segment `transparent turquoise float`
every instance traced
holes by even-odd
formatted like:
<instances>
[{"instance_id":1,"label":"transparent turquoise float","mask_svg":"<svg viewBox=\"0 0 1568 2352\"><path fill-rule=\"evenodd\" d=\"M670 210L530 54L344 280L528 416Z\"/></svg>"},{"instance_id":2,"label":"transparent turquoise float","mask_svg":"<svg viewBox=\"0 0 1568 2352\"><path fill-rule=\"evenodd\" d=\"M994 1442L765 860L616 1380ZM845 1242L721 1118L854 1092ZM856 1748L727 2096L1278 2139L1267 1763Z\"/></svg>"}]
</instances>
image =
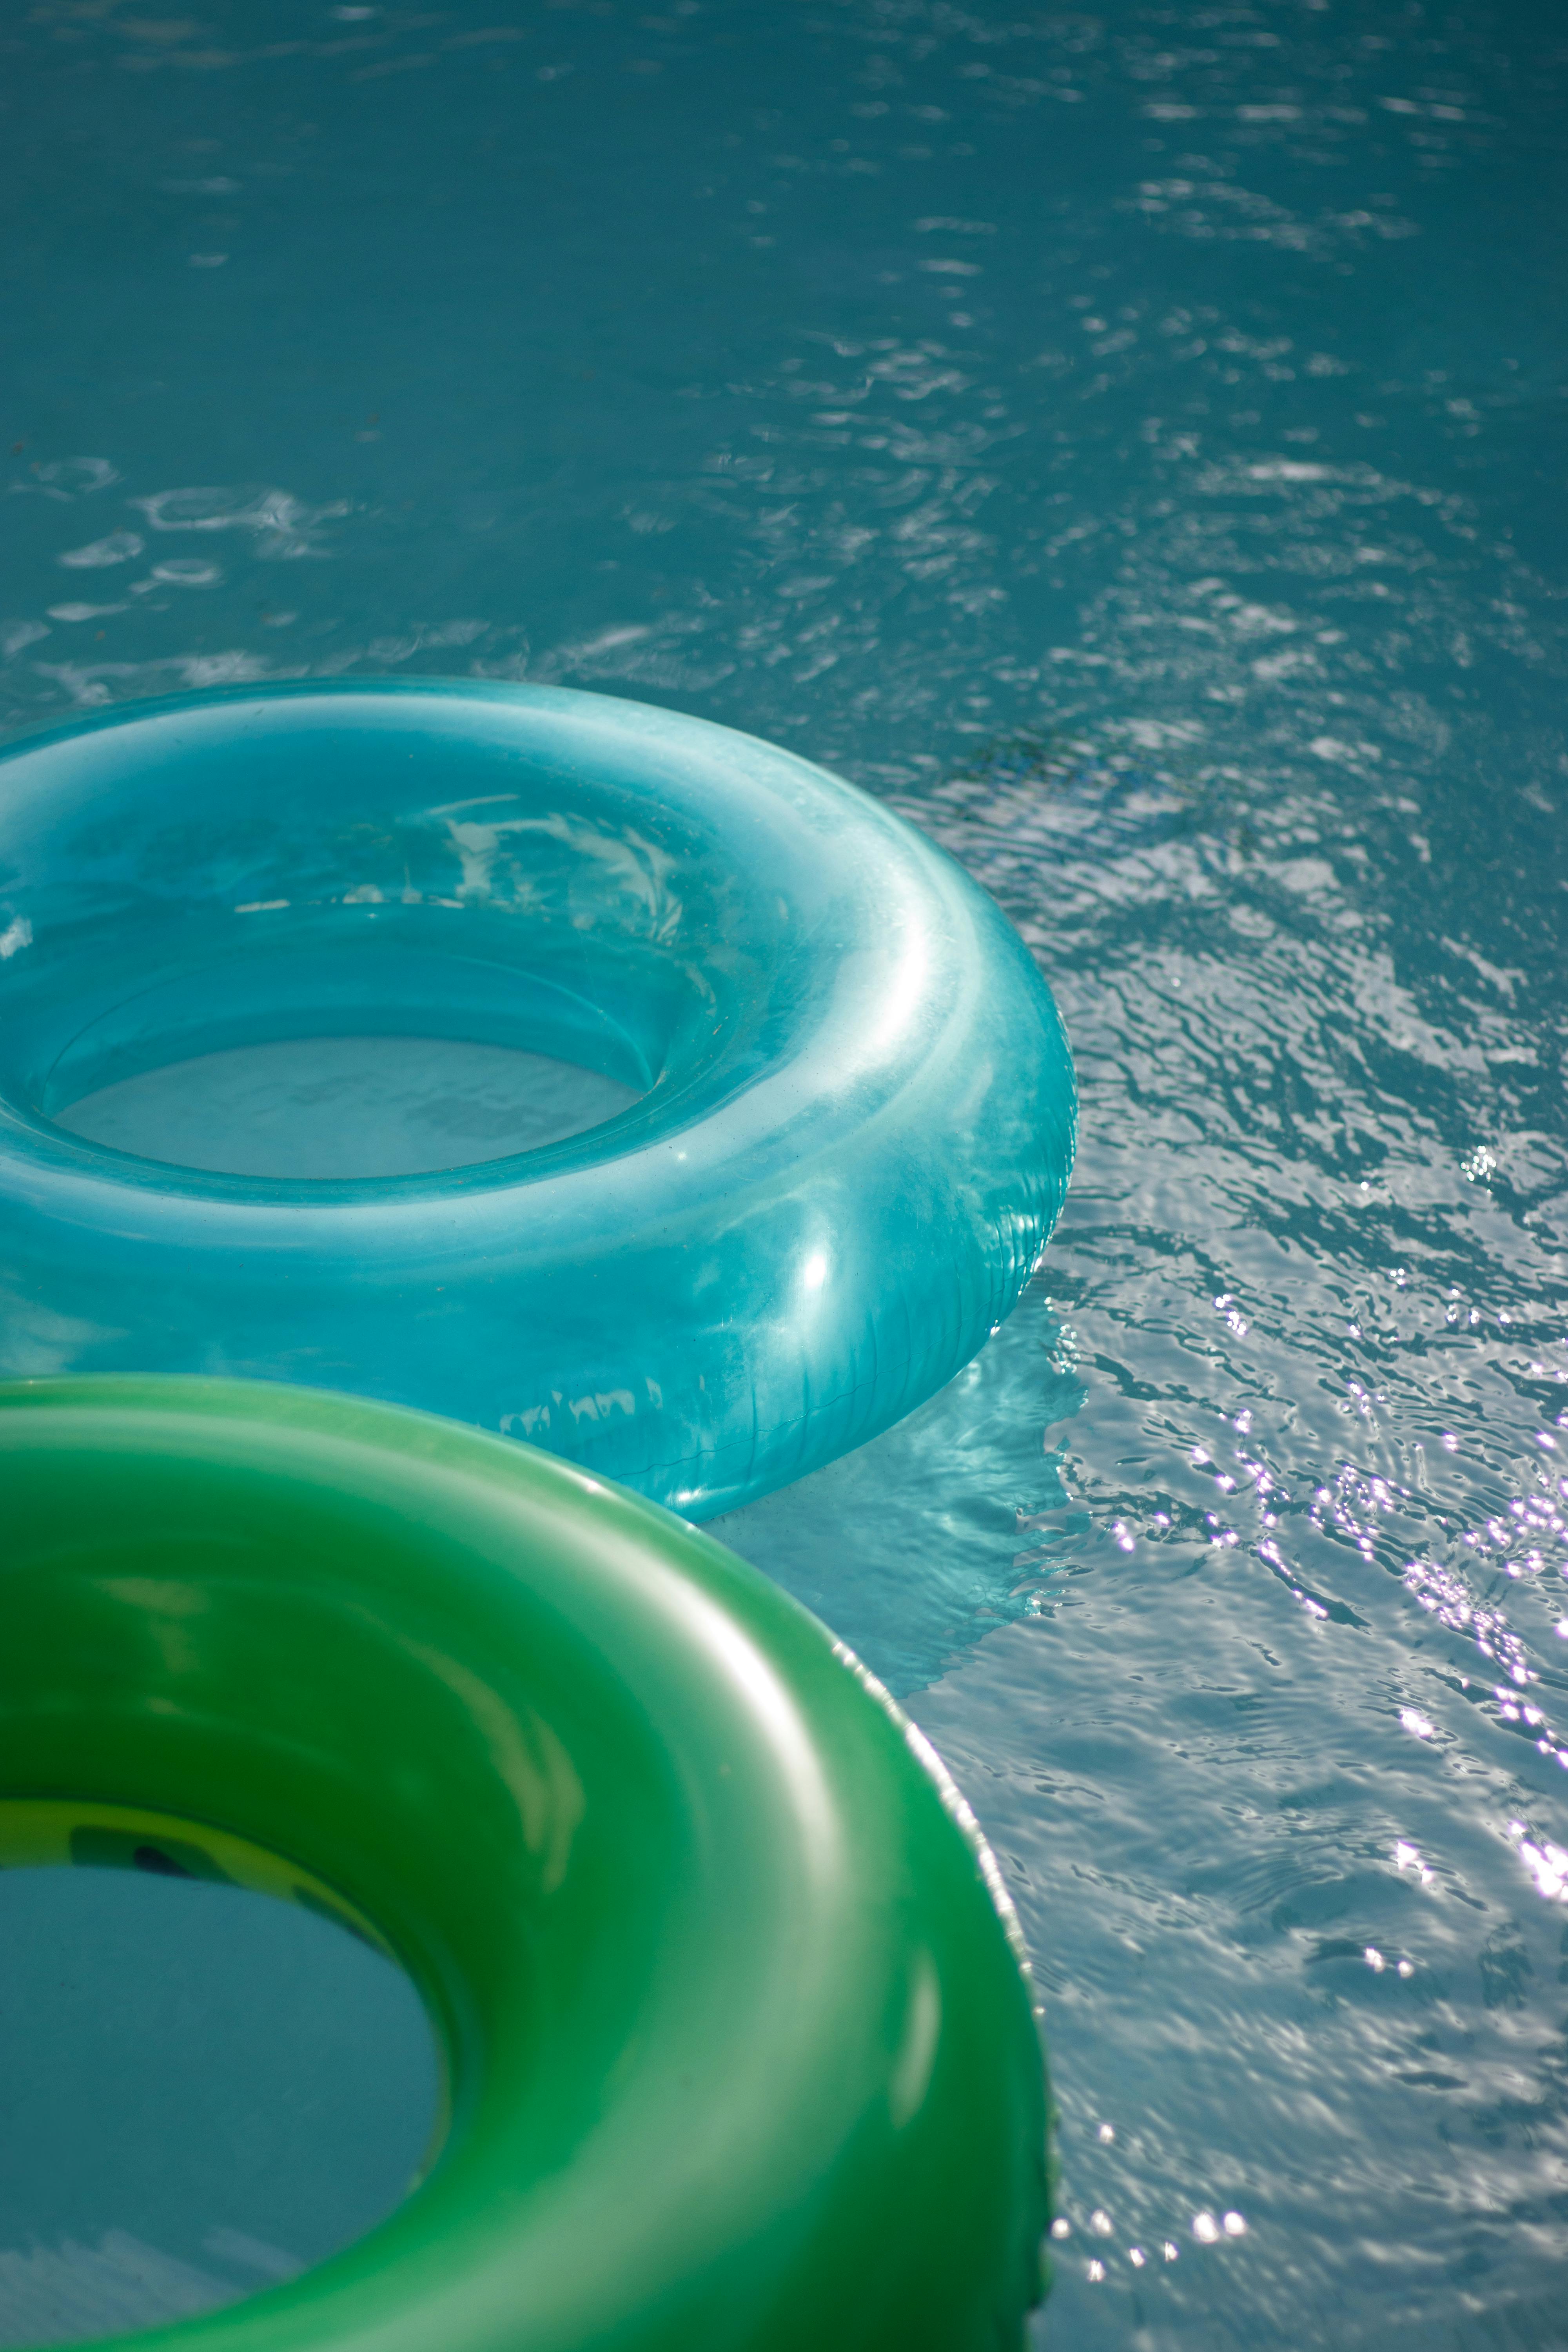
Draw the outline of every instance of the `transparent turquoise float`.
<instances>
[{"instance_id":1,"label":"transparent turquoise float","mask_svg":"<svg viewBox=\"0 0 1568 2352\"><path fill-rule=\"evenodd\" d=\"M134 707L21 742L0 760L0 1375L131 1370L244 1374L342 1389L430 1409L544 1446L700 1518L762 1495L888 1427L954 1374L1014 1306L1061 1207L1075 1139L1074 1081L1061 1023L1029 956L994 905L944 854L866 794L785 751L720 727L622 700L525 687L421 681L230 689ZM626 1107L583 1132L502 1160L378 1179L247 1177L131 1155L58 1124L85 1096L207 1054L283 1040L393 1036L520 1047L612 1081Z\"/></svg>"}]
</instances>

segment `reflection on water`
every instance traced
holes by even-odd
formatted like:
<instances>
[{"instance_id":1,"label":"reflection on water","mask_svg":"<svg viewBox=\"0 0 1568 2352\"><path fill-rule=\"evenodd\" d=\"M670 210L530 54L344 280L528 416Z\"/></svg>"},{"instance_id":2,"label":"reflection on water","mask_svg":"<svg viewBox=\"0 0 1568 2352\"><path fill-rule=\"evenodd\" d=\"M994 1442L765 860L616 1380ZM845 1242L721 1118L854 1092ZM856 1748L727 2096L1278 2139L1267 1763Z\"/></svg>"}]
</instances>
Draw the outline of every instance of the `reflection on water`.
<instances>
[{"instance_id":1,"label":"reflection on water","mask_svg":"<svg viewBox=\"0 0 1568 2352\"><path fill-rule=\"evenodd\" d=\"M326 1179L403 1175L500 1159L563 1139L615 1115L637 1098L634 1090L596 1072L528 1051L440 1039L371 1035L310 1038L235 1048L194 1057L100 1089L56 1116L56 1123L91 1140L153 1160L252 1176Z\"/></svg>"},{"instance_id":2,"label":"reflection on water","mask_svg":"<svg viewBox=\"0 0 1568 2352\"><path fill-rule=\"evenodd\" d=\"M75 2341L140 2330L214 2309L268 2284L298 2274L298 2261L231 2230L209 2231L210 2252L239 2271L239 2279L178 2261L122 2230L110 2230L92 2247L67 2236L54 2246L33 2246L25 2252L0 2249L0 2345L21 2347Z\"/></svg>"},{"instance_id":3,"label":"reflection on water","mask_svg":"<svg viewBox=\"0 0 1568 2352\"><path fill-rule=\"evenodd\" d=\"M20 2346L76 2340L188 2315L285 2280L365 2232L406 2194L427 2152L439 2095L435 2046L414 1988L393 1964L314 1912L237 1887L112 1869L0 1869L0 2344Z\"/></svg>"},{"instance_id":4,"label":"reflection on water","mask_svg":"<svg viewBox=\"0 0 1568 2352\"><path fill-rule=\"evenodd\" d=\"M1121 0L1066 12L920 0L826 0L807 14L746 0L337 16L308 0L223 0L168 23L45 0L11 54L20 126L3 165L41 236L15 260L0 713L14 726L209 678L439 671L550 679L659 698L787 741L897 798L996 889L1040 954L1072 1029L1084 1101L1080 1173L1035 1295L962 1382L865 1454L726 1524L908 1691L997 1843L1036 1953L1063 2115L1068 2231L1041 2340L1088 2352L1425 2352L1429 2344L1559 2352L1568 2237L1567 1905L1568 1587L1564 1582L1563 681L1560 237L1564 58L1558 11Z\"/></svg>"}]
</instances>

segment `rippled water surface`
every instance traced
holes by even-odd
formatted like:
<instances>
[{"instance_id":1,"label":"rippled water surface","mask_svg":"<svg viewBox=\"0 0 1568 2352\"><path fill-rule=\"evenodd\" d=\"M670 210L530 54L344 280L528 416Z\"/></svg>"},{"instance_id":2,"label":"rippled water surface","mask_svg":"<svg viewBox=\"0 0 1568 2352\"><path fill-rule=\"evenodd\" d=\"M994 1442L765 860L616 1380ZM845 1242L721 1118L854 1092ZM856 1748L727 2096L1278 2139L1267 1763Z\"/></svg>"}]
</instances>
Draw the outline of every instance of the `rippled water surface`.
<instances>
[{"instance_id":1,"label":"rippled water surface","mask_svg":"<svg viewBox=\"0 0 1568 2352\"><path fill-rule=\"evenodd\" d=\"M1334 0L1049 9L930 0L773 0L401 8L208 0L156 20L113 0L48 0L1 26L7 337L2 715L11 728L189 682L406 671L556 680L663 701L790 742L896 801L994 890L1037 951L1072 1032L1084 1103L1078 1181L1034 1294L970 1370L900 1430L719 1530L805 1596L910 1698L993 1833L1033 1946L1057 2078L1068 2227L1039 2341L1061 2347L1562 2347L1568 2342L1568 1358L1565 1334L1564 165L1568 32L1559 10Z\"/></svg>"}]
</instances>

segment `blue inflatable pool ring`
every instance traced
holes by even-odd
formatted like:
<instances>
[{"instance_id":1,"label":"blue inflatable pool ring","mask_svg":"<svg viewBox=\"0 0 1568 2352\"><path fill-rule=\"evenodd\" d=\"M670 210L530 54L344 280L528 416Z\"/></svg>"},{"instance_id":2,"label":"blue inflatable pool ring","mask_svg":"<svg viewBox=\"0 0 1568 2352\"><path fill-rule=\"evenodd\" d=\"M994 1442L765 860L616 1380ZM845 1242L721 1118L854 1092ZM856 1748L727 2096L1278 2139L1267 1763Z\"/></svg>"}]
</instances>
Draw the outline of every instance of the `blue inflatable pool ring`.
<instances>
[{"instance_id":1,"label":"blue inflatable pool ring","mask_svg":"<svg viewBox=\"0 0 1568 2352\"><path fill-rule=\"evenodd\" d=\"M1061 1207L1077 1124L1070 1061L1059 1019L1029 956L993 903L943 853L868 796L786 751L720 727L615 698L494 683L383 682L225 689L103 714L18 744L0 760L0 1376L124 1370L247 1374L362 1392L525 1438L700 1518L744 1503L877 1433L952 1377L1015 1305ZM195 1057L278 1040L452 1039L525 1049L599 1075L626 1107L584 1130L503 1159L390 1177L255 1177L132 1155L61 1125L84 1097Z\"/></svg>"}]
</instances>

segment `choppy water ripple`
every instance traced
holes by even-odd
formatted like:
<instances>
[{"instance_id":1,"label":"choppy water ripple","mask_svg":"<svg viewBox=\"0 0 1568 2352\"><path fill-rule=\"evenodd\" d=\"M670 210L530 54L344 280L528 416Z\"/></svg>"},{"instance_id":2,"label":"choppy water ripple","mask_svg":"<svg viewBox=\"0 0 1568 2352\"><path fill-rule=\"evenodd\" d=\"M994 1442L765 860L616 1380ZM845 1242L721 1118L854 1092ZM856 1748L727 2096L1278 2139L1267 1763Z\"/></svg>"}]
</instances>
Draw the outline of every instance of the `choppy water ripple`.
<instances>
[{"instance_id":1,"label":"choppy water ripple","mask_svg":"<svg viewBox=\"0 0 1568 2352\"><path fill-rule=\"evenodd\" d=\"M1107 2341L1134 2323L1197 2329L1204 2341L1418 2341L1468 2313L1478 2343L1510 2313L1521 2343L1557 2341L1568 2131L1558 1976L1568 1942L1568 1364L1562 1285L1565 1159L1560 1087L1560 858L1525 881L1508 858L1508 807L1493 808L1493 869L1459 866L1443 797L1464 807L1471 778L1430 772L1324 786L1112 762L1082 746L1017 748L912 805L1001 895L1049 962L1075 1042L1085 1102L1081 1174L1044 1278L1070 1320L1088 1392L1063 1468L1093 1528L1046 1630L1003 1635L919 1705L933 1737L969 1750L975 1803L1009 1843L1063 2046L1090 2059L1087 2080L1065 2082L1076 2284L1105 2286ZM1229 2200L1249 2222L1246 2243L1184 2240L1178 2223ZM1410 857L1399 816L1430 825L1447 857ZM1155 2235L1180 2246L1187 2267L1133 2263ZM1031 1677L1051 1718L1027 1738L1002 1728L1028 1719Z\"/></svg>"},{"instance_id":2,"label":"choppy water ripple","mask_svg":"<svg viewBox=\"0 0 1568 2352\"><path fill-rule=\"evenodd\" d=\"M724 1532L817 1607L914 1701L995 1839L1036 1953L1062 2109L1068 2229L1042 2342L1086 2347L1560 2347L1568 2247L1568 1314L1563 974L1568 796L1561 509L1565 357L1556 281L1568 46L1552 11L1173 5L1037 12L909 0L483 13L212 1L198 25L45 0L17 40L6 177L42 234L11 247L0 709L8 726L210 679L412 671L552 679L661 699L794 742L891 796L994 889L1042 961L1070 1024L1084 1098L1084 1151L1063 1226L1026 1304L953 1389L862 1454L729 1522Z\"/></svg>"}]
</instances>

